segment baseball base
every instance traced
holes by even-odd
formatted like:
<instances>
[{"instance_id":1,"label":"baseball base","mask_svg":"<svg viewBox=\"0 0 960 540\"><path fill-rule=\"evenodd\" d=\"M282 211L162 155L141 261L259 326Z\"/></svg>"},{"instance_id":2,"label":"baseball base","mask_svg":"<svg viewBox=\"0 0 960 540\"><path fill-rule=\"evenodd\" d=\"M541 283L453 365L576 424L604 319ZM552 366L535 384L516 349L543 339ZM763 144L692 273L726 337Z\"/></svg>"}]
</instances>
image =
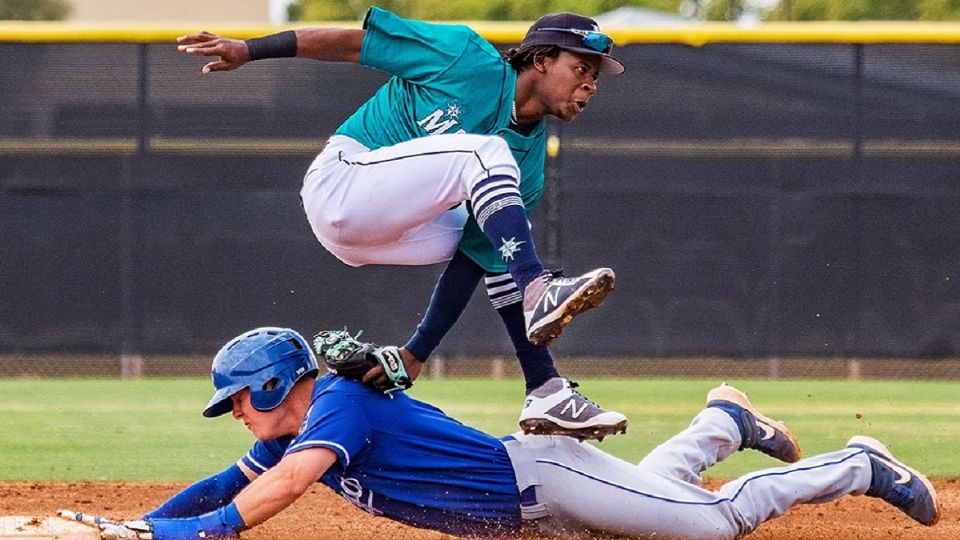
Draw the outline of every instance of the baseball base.
<instances>
[{"instance_id":1,"label":"baseball base","mask_svg":"<svg viewBox=\"0 0 960 540\"><path fill-rule=\"evenodd\" d=\"M100 536L98 528L54 516L48 517L13 516L0 516L0 539L33 540L99 540Z\"/></svg>"}]
</instances>

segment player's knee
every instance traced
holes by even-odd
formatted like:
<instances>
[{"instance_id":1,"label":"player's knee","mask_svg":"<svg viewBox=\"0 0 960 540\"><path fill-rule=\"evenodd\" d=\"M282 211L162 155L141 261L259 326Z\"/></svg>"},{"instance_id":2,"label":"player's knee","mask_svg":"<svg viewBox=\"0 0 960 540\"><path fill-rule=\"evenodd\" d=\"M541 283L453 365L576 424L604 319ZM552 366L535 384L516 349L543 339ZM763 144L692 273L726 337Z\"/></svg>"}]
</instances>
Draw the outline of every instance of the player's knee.
<instances>
[{"instance_id":1,"label":"player's knee","mask_svg":"<svg viewBox=\"0 0 960 540\"><path fill-rule=\"evenodd\" d=\"M349 229L340 230L336 237L336 243L345 248L356 249L368 247L369 243L369 236L355 232Z\"/></svg>"},{"instance_id":2,"label":"player's knee","mask_svg":"<svg viewBox=\"0 0 960 540\"><path fill-rule=\"evenodd\" d=\"M331 240L341 246L349 248L355 248L365 246L369 238L368 231L363 230L363 228L356 226L356 220L332 217L326 220L325 227Z\"/></svg>"},{"instance_id":3,"label":"player's knee","mask_svg":"<svg viewBox=\"0 0 960 540\"><path fill-rule=\"evenodd\" d=\"M313 230L318 239L325 244L330 243L346 247L356 247L362 240L363 234L355 229L357 229L351 222L353 221L341 215L327 212L309 212L307 216Z\"/></svg>"},{"instance_id":4,"label":"player's knee","mask_svg":"<svg viewBox=\"0 0 960 540\"><path fill-rule=\"evenodd\" d=\"M500 137L494 136L484 136L481 140L476 152L490 164L502 162L507 162L515 165L515 160L506 141Z\"/></svg>"},{"instance_id":5,"label":"player's knee","mask_svg":"<svg viewBox=\"0 0 960 540\"><path fill-rule=\"evenodd\" d=\"M500 137L494 136L485 136L476 151L483 168L491 175L501 175L519 178L519 168L513 155L506 141Z\"/></svg>"}]
</instances>

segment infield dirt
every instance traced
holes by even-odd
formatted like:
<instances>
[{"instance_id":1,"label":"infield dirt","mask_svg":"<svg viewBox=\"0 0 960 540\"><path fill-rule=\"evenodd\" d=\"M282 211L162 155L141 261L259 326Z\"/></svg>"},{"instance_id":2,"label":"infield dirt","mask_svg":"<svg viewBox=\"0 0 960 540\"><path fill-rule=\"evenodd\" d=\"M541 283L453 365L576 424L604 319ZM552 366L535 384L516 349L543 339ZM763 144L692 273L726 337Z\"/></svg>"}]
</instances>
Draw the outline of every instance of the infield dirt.
<instances>
[{"instance_id":1,"label":"infield dirt","mask_svg":"<svg viewBox=\"0 0 960 540\"><path fill-rule=\"evenodd\" d=\"M960 538L960 479L934 481L943 506L943 518L935 527L922 527L883 502L865 497L848 497L823 505L805 505L794 508L784 516L763 525L749 538L757 540L856 540L873 539L896 540L940 540ZM64 483L12 482L0 484L0 515L50 516L58 509L64 508L119 518L135 518L150 510L183 488L185 484L158 484L90 482ZM318 484L293 505L271 520L242 534L244 540L302 539L329 540L348 538L390 538L394 540L453 540L451 536L409 527L385 519L371 516L354 507L322 486ZM721 483L711 479L706 485L716 487ZM536 540L538 536L526 536L525 539Z\"/></svg>"}]
</instances>

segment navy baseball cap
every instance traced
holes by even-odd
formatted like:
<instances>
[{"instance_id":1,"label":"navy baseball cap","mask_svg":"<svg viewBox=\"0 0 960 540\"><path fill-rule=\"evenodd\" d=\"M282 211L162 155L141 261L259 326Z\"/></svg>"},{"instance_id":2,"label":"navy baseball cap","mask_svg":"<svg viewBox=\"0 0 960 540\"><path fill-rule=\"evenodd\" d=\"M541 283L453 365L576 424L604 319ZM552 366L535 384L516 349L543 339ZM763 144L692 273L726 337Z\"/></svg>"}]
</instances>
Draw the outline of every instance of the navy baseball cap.
<instances>
[{"instance_id":1,"label":"navy baseball cap","mask_svg":"<svg viewBox=\"0 0 960 540\"><path fill-rule=\"evenodd\" d=\"M623 73L625 69L622 63L610 55L613 45L613 40L599 30L599 26L593 19L572 13L555 13L542 16L529 28L520 46L520 50L535 46L544 45L554 45L563 49L583 54L601 56L600 73Z\"/></svg>"}]
</instances>

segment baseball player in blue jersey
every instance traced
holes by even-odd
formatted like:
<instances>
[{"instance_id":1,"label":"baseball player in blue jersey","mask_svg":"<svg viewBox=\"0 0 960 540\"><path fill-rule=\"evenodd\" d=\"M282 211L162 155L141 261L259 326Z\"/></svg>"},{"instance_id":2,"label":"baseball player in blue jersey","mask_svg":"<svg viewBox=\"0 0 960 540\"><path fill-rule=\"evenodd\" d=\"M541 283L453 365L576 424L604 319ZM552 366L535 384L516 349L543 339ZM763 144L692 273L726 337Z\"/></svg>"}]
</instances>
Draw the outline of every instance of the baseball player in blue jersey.
<instances>
[{"instance_id":1,"label":"baseball player in blue jersey","mask_svg":"<svg viewBox=\"0 0 960 540\"><path fill-rule=\"evenodd\" d=\"M231 538L277 514L319 481L364 511L415 526L466 537L506 536L528 530L563 537L603 534L642 538L701 540L740 538L799 503L823 503L848 494L880 497L924 525L935 525L941 513L934 488L925 476L896 459L882 443L867 436L854 436L842 450L801 459L799 446L787 427L762 415L739 390L724 384L708 392L707 405L685 430L656 448L638 464L628 463L570 437L514 435L498 439L457 422L436 408L395 391L393 399L362 383L331 374L319 377L316 359L305 340L292 329L257 328L229 341L216 356L211 369L215 392L202 414L210 418L232 412L258 439L249 452L224 471L193 484L138 520L121 523L65 510L61 515L100 525L104 538L149 538L156 540ZM740 450L756 449L789 464L751 473L710 492L700 486L702 471Z\"/></svg>"},{"instance_id":2,"label":"baseball player in blue jersey","mask_svg":"<svg viewBox=\"0 0 960 540\"><path fill-rule=\"evenodd\" d=\"M415 265L448 261L420 325L404 348L386 347L385 354L399 355L411 381L463 311L482 277L510 336L525 375L527 396L519 421L526 432L596 438L625 431L628 420L618 412L605 410L576 392L576 384L559 376L547 346L575 315L600 304L615 282L612 270L601 268L571 279L545 269L536 254L527 218L539 201L543 188L547 116L569 121L579 115L596 91L599 74L623 72L623 65L610 55L612 42L591 19L566 12L541 17L530 28L519 47L502 54L470 28L405 19L381 9L370 8L361 29L308 29L285 32L243 42L203 33L179 38L179 50L191 55L220 57L202 68L205 73L238 68L252 60L292 56L327 61L353 62L388 72L393 77L341 125L309 168L300 194L314 234L326 249L348 265L382 264ZM367 381L386 385L383 370L374 370Z\"/></svg>"}]
</instances>

